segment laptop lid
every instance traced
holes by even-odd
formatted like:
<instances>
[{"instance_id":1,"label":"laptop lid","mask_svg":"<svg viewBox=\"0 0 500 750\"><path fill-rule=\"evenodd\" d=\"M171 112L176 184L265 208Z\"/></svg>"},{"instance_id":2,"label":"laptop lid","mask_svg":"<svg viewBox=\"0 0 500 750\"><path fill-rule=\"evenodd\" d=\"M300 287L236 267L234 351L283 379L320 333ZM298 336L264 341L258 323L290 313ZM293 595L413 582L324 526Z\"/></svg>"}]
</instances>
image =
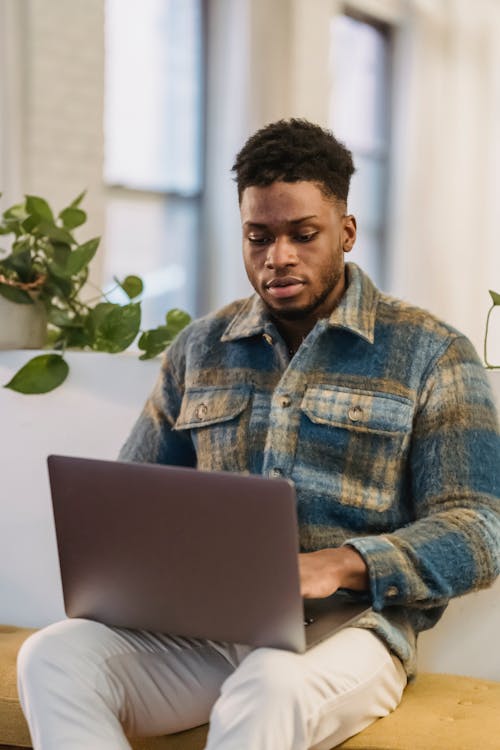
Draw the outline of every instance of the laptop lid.
<instances>
[{"instance_id":1,"label":"laptop lid","mask_svg":"<svg viewBox=\"0 0 500 750\"><path fill-rule=\"evenodd\" d=\"M301 652L305 649L302 601L300 596L298 566L298 536L293 485L285 480L226 473L204 472L186 468L49 455L48 464L66 615L94 619L111 625L262 646L272 646Z\"/></svg>"},{"instance_id":2,"label":"laptop lid","mask_svg":"<svg viewBox=\"0 0 500 750\"><path fill-rule=\"evenodd\" d=\"M298 534L294 485L286 480L228 473L204 472L188 468L49 455L48 462L65 609L68 616L93 619L110 625L261 646L276 647L301 652L356 620L370 606L365 603L353 603L335 595L324 600L305 600L305 619L298 572Z\"/></svg>"}]
</instances>

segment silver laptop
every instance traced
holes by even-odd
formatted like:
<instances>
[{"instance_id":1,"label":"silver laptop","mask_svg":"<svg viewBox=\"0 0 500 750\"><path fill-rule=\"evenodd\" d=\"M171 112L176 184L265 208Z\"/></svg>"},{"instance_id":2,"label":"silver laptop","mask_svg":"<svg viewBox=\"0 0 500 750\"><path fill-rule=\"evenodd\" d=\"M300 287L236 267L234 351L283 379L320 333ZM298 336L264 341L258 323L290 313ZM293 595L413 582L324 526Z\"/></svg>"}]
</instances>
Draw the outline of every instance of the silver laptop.
<instances>
[{"instance_id":1,"label":"silver laptop","mask_svg":"<svg viewBox=\"0 0 500 750\"><path fill-rule=\"evenodd\" d=\"M65 608L67 616L93 619L110 625L259 646L275 647L301 652L358 619L370 605L350 601L338 594L327 599L303 600L300 594L298 564L298 534L293 484L285 480L227 473L204 472L188 468L55 456L48 457L48 463Z\"/></svg>"}]
</instances>

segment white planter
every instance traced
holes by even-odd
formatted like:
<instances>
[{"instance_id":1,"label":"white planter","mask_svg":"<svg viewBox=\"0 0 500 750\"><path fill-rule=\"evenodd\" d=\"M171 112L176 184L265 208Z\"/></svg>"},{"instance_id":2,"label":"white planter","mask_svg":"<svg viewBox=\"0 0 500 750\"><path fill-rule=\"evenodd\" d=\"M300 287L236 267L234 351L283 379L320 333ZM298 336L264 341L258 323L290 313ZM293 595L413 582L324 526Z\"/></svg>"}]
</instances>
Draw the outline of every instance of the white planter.
<instances>
[{"instance_id":1,"label":"white planter","mask_svg":"<svg viewBox=\"0 0 500 750\"><path fill-rule=\"evenodd\" d=\"M33 305L25 304L18 304L10 301L0 295L0 350L19 349L37 349L44 346L46 339L46 331L47 321L45 309L40 302L35 301Z\"/></svg>"},{"instance_id":2,"label":"white planter","mask_svg":"<svg viewBox=\"0 0 500 750\"><path fill-rule=\"evenodd\" d=\"M496 402L497 408L500 414L500 369L498 370L487 370L488 377L493 390L494 395Z\"/></svg>"}]
</instances>

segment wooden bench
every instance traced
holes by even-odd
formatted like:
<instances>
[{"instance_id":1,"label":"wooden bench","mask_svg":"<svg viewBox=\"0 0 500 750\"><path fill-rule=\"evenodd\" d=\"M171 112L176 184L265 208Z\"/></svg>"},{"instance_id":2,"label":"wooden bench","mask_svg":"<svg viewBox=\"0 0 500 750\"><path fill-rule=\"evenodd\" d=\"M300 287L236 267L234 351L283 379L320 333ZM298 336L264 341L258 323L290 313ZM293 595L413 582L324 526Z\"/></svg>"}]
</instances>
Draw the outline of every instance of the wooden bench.
<instances>
[{"instance_id":1,"label":"wooden bench","mask_svg":"<svg viewBox=\"0 0 500 750\"><path fill-rule=\"evenodd\" d=\"M401 704L391 715L379 720L359 734L337 747L343 750L479 750L500 750L500 682L450 675L423 673L406 690ZM16 685L16 657L21 644L35 630L10 626L0 626L0 750L15 750L32 747L27 726L18 701ZM203 750L208 726L204 726L170 736L130 740L134 750Z\"/></svg>"}]
</instances>

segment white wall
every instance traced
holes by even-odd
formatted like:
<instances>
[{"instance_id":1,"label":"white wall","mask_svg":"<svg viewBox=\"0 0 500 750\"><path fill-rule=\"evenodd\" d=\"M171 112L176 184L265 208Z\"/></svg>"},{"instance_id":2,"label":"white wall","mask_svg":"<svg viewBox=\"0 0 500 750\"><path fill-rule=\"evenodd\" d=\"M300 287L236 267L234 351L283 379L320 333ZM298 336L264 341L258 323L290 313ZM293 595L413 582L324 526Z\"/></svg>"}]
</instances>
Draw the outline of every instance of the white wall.
<instances>
[{"instance_id":1,"label":"white wall","mask_svg":"<svg viewBox=\"0 0 500 750\"><path fill-rule=\"evenodd\" d=\"M32 627L44 625L64 617L46 464L46 457L51 453L115 459L152 387L159 368L159 360L140 361L131 354L112 355L97 353L73 353L65 355L71 369L67 381L57 390L41 396L25 396L0 387L0 476L0 522L1 534L0 555L0 622ZM4 351L0 353L0 385L5 384L19 367L36 352Z\"/></svg>"}]
</instances>

